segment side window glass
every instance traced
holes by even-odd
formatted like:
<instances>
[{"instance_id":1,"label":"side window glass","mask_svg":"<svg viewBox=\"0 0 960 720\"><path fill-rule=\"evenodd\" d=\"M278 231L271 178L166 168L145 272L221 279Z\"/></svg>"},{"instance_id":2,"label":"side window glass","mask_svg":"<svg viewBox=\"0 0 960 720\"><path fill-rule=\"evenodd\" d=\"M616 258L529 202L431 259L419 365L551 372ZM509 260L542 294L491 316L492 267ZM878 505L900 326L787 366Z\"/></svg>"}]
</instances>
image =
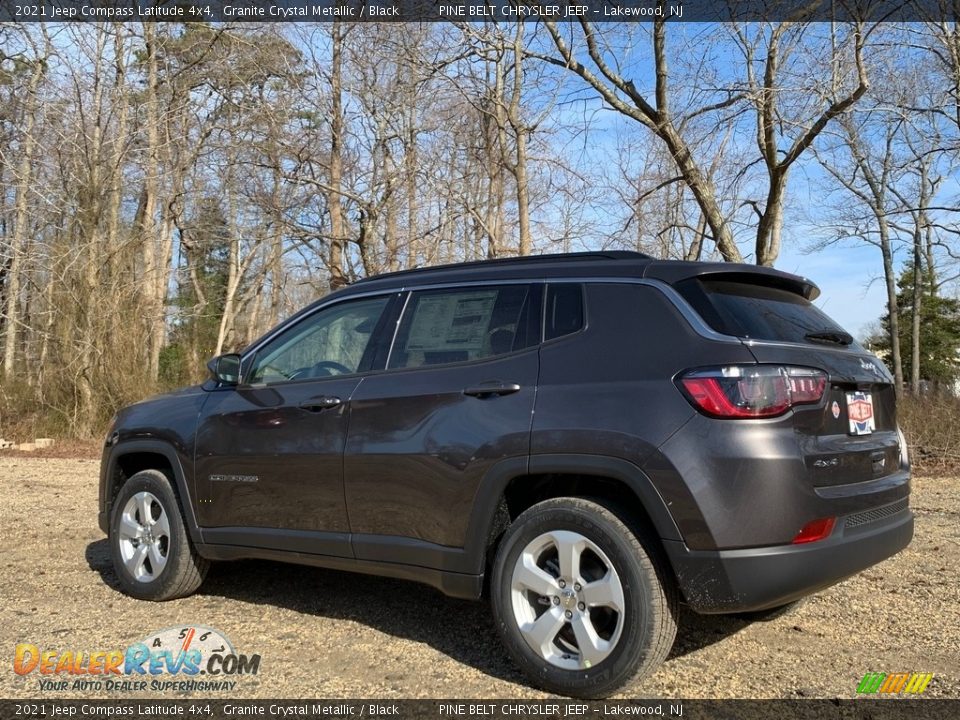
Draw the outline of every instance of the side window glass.
<instances>
[{"instance_id":1,"label":"side window glass","mask_svg":"<svg viewBox=\"0 0 960 720\"><path fill-rule=\"evenodd\" d=\"M258 384L315 379L360 372L366 351L379 320L389 300L387 296L341 303L312 315L287 330L258 351L248 377L249 384Z\"/></svg>"},{"instance_id":2,"label":"side window glass","mask_svg":"<svg viewBox=\"0 0 960 720\"><path fill-rule=\"evenodd\" d=\"M414 292L409 299L389 360L389 368L407 368L477 360L517 351L536 344L538 340L530 329L535 326L539 310L536 293L526 284L496 287L478 287L447 290Z\"/></svg>"},{"instance_id":3,"label":"side window glass","mask_svg":"<svg viewBox=\"0 0 960 720\"><path fill-rule=\"evenodd\" d=\"M579 284L549 284L547 292L545 326L545 340L549 340L577 332L584 327L584 310L582 289Z\"/></svg>"}]
</instances>

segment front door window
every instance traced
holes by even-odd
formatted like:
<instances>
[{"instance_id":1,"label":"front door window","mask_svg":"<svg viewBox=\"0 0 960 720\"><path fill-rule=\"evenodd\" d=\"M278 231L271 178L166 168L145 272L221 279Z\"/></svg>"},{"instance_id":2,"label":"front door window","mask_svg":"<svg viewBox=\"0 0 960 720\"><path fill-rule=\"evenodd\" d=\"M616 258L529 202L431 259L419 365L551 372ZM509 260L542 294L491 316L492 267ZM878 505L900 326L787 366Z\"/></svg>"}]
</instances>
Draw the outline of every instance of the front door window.
<instances>
[{"instance_id":1,"label":"front door window","mask_svg":"<svg viewBox=\"0 0 960 720\"><path fill-rule=\"evenodd\" d=\"M248 375L247 383L253 385L317 379L365 371L372 359L367 351L374 331L388 301L387 296L342 303L317 313L292 327L270 342L258 352Z\"/></svg>"}]
</instances>

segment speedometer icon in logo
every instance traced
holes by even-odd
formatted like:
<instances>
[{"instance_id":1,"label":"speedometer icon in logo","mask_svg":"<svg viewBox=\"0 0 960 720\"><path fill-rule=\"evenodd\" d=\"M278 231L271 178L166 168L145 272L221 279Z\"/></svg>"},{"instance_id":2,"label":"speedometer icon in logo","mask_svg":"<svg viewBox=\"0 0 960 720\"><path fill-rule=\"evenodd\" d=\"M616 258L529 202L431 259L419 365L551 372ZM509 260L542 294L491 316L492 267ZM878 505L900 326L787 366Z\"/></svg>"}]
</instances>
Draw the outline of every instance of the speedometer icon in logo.
<instances>
[{"instance_id":1,"label":"speedometer icon in logo","mask_svg":"<svg viewBox=\"0 0 960 720\"><path fill-rule=\"evenodd\" d=\"M219 631L214 628L201 625L188 625L169 628L153 633L140 642L148 647L151 653L166 651L175 657L185 657L193 651L198 651L203 659L209 658L212 654L229 655L234 655L235 651L230 641Z\"/></svg>"},{"instance_id":2,"label":"speedometer icon in logo","mask_svg":"<svg viewBox=\"0 0 960 720\"><path fill-rule=\"evenodd\" d=\"M206 675L208 680L213 676L258 675L261 657L258 653L249 655L236 652L232 644L222 632L204 625L184 624L150 634L140 642L129 647L124 658L126 673L155 676L165 673L188 680L199 680L193 676ZM202 681L196 684L174 682L175 687L168 688L186 691L206 686ZM235 683L219 684L215 689L232 689Z\"/></svg>"}]
</instances>

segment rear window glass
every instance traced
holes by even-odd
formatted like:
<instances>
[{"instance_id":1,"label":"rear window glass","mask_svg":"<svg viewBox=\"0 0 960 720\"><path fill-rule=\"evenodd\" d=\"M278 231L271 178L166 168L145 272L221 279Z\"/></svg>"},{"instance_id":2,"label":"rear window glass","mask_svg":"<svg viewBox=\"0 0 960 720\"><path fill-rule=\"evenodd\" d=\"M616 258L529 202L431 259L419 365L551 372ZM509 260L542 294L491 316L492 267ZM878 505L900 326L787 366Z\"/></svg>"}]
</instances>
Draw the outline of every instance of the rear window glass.
<instances>
[{"instance_id":1,"label":"rear window glass","mask_svg":"<svg viewBox=\"0 0 960 720\"><path fill-rule=\"evenodd\" d=\"M689 286L681 292L710 325L719 332L746 338L792 342L809 342L807 335L813 333L846 333L841 327L821 310L800 295L785 290L738 282L720 281L694 281L700 292L690 292L694 289Z\"/></svg>"}]
</instances>

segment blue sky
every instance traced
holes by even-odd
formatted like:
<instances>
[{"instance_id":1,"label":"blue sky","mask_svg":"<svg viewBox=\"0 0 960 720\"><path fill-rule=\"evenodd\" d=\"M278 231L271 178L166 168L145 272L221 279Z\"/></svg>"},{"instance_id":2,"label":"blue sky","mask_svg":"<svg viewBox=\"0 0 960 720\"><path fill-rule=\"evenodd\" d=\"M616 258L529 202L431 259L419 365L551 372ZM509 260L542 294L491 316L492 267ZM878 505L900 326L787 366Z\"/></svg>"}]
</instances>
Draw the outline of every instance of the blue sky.
<instances>
[{"instance_id":1,"label":"blue sky","mask_svg":"<svg viewBox=\"0 0 960 720\"><path fill-rule=\"evenodd\" d=\"M881 270L879 250L873 246L845 247L835 246L825 250L805 254L792 243L787 243L776 266L782 270L802 275L814 281L821 288L821 296L814 302L849 332L859 339L863 338L865 326L878 320L886 310L886 295Z\"/></svg>"},{"instance_id":2,"label":"blue sky","mask_svg":"<svg viewBox=\"0 0 960 720\"><path fill-rule=\"evenodd\" d=\"M780 257L775 265L778 269L806 276L822 289L816 304L858 339L886 312L886 294L879 248L855 239L810 252L811 245L828 238L842 220L836 211L855 201L822 170L812 152L806 151L790 170ZM561 123L589 120L587 133L580 138L587 149L588 163L615 162L618 157L617 139L630 138L640 145L661 143L649 130L603 106L594 92L581 81L565 76L554 113ZM667 52L684 54L696 60L704 48L702 69L726 81L741 73L742 59L730 44L726 28L712 25L679 24L670 27ZM637 88L652 100L653 73L649 38L642 27L633 27L635 43L624 41L621 49L629 47L629 51L615 53L616 64L623 75L635 81ZM754 121L749 113L737 120L731 146L738 148L749 161L756 158ZM748 214L738 213L737 241L748 262L752 260L755 225ZM766 182L759 168L754 165L748 187L741 188L745 196L760 200L765 196ZM954 176L942 185L935 204L952 206L960 194L960 181ZM829 58L807 58L814 72L829 78ZM908 251L904 244L894 242L895 269L899 272ZM703 168L710 160L709 152L693 151ZM674 75L673 87L682 93L686 79ZM816 24L808 30L816 35L827 31ZM782 70L785 85L792 79L788 67ZM677 56L671 57L671 70L677 69ZM791 138L783 137L781 145L788 146ZM582 45L576 55L584 60ZM876 85L882 85L881 78L874 78ZM819 138L824 141L831 127ZM808 112L820 112L814 106ZM896 35L885 40L897 41Z\"/></svg>"}]
</instances>

